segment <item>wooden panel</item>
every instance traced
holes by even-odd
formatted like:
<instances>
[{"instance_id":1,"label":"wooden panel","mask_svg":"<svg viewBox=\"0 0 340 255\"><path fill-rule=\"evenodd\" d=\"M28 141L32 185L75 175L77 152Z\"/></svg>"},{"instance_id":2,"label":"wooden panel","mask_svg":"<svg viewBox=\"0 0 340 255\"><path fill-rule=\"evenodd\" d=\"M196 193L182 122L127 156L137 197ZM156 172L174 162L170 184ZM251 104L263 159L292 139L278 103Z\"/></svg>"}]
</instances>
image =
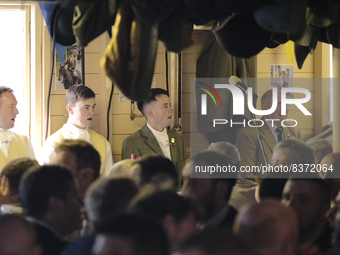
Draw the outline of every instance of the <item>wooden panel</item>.
<instances>
[{"instance_id":1,"label":"wooden panel","mask_svg":"<svg viewBox=\"0 0 340 255\"><path fill-rule=\"evenodd\" d=\"M115 163L121 160L121 154L117 155L113 155L113 159Z\"/></svg>"},{"instance_id":2,"label":"wooden panel","mask_svg":"<svg viewBox=\"0 0 340 255\"><path fill-rule=\"evenodd\" d=\"M130 114L131 104L131 102L119 102L119 95L117 94L113 94L112 103L111 105L112 109L113 116L113 120L115 120L115 115L128 114ZM139 112L138 109L135 109L136 112ZM135 108L137 108L136 104L135 103Z\"/></svg>"},{"instance_id":3,"label":"wooden panel","mask_svg":"<svg viewBox=\"0 0 340 255\"><path fill-rule=\"evenodd\" d=\"M195 74L193 73L189 73L191 74L183 74L182 77L182 92L186 93L190 93L190 92L195 90L195 86L194 81L191 85L191 79L193 79L195 78Z\"/></svg>"},{"instance_id":4,"label":"wooden panel","mask_svg":"<svg viewBox=\"0 0 340 255\"><path fill-rule=\"evenodd\" d=\"M196 73L196 63L199 56L199 53L189 53L187 54L182 54L182 72L183 74L190 73Z\"/></svg>"},{"instance_id":5,"label":"wooden panel","mask_svg":"<svg viewBox=\"0 0 340 255\"><path fill-rule=\"evenodd\" d=\"M102 58L96 53L85 53L85 73L87 74L91 73L93 74L97 74L99 71L100 66L99 65L99 58Z\"/></svg>"},{"instance_id":6,"label":"wooden panel","mask_svg":"<svg viewBox=\"0 0 340 255\"><path fill-rule=\"evenodd\" d=\"M166 89L166 81L165 74L161 73L163 74L157 74L155 73L153 77L151 88L161 88Z\"/></svg>"},{"instance_id":7,"label":"wooden panel","mask_svg":"<svg viewBox=\"0 0 340 255\"><path fill-rule=\"evenodd\" d=\"M49 134L53 134L54 133L62 127L67 121L68 117L66 116L51 116L50 121L50 127L51 133Z\"/></svg>"},{"instance_id":8,"label":"wooden panel","mask_svg":"<svg viewBox=\"0 0 340 255\"><path fill-rule=\"evenodd\" d=\"M129 115L113 115L113 119L112 134L117 135L127 134L129 135L135 132L143 127L146 122L146 120L143 116L143 118L136 118L135 120L131 121Z\"/></svg>"},{"instance_id":9,"label":"wooden panel","mask_svg":"<svg viewBox=\"0 0 340 255\"><path fill-rule=\"evenodd\" d=\"M194 31L191 37L192 41L193 39L194 44L182 50L182 54L191 53L200 54L201 51L208 36L211 32L209 31Z\"/></svg>"},{"instance_id":10,"label":"wooden panel","mask_svg":"<svg viewBox=\"0 0 340 255\"><path fill-rule=\"evenodd\" d=\"M154 73L157 74L161 74L165 73L165 58L164 53L159 53L156 55L156 59Z\"/></svg>"},{"instance_id":11,"label":"wooden panel","mask_svg":"<svg viewBox=\"0 0 340 255\"><path fill-rule=\"evenodd\" d=\"M197 114L195 113L183 113L182 116L182 132L189 132L187 133L194 132L199 132L198 128L197 127Z\"/></svg>"},{"instance_id":12,"label":"wooden panel","mask_svg":"<svg viewBox=\"0 0 340 255\"><path fill-rule=\"evenodd\" d=\"M165 49L162 42L160 41L158 41L157 49L157 53L163 53L164 54L165 53Z\"/></svg>"},{"instance_id":13,"label":"wooden panel","mask_svg":"<svg viewBox=\"0 0 340 255\"><path fill-rule=\"evenodd\" d=\"M84 49L85 49L85 53L98 53L99 47L99 38L96 38L96 39L90 42Z\"/></svg>"},{"instance_id":14,"label":"wooden panel","mask_svg":"<svg viewBox=\"0 0 340 255\"><path fill-rule=\"evenodd\" d=\"M110 146L112 146L112 150L113 154L117 155L120 154L121 154L122 150L122 144L124 139L130 135L113 135L112 138L112 143L114 143Z\"/></svg>"},{"instance_id":15,"label":"wooden panel","mask_svg":"<svg viewBox=\"0 0 340 255\"><path fill-rule=\"evenodd\" d=\"M51 115L66 115L68 114L66 109L65 102L66 95L51 95L51 99L50 112ZM99 114L98 109L99 103L97 99L96 101L96 106L94 110L95 114Z\"/></svg>"},{"instance_id":16,"label":"wooden panel","mask_svg":"<svg viewBox=\"0 0 340 255\"><path fill-rule=\"evenodd\" d=\"M182 97L182 112L195 112L197 111L197 107L198 106L194 105L196 101L195 96L195 94L193 93L188 94L186 93L184 94L183 92Z\"/></svg>"}]
</instances>

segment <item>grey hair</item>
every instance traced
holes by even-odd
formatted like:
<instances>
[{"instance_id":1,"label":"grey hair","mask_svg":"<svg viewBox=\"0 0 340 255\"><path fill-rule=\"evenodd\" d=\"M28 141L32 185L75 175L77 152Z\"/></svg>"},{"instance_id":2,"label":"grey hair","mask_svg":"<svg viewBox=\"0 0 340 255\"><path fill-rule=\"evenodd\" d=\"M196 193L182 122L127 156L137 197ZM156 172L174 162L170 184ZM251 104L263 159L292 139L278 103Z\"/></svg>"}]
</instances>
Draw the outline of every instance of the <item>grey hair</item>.
<instances>
[{"instance_id":1,"label":"grey hair","mask_svg":"<svg viewBox=\"0 0 340 255\"><path fill-rule=\"evenodd\" d=\"M323 157L333 152L333 146L332 142L326 139L316 139L308 142L307 141L307 145L313 149L317 163L321 161Z\"/></svg>"},{"instance_id":2,"label":"grey hair","mask_svg":"<svg viewBox=\"0 0 340 255\"><path fill-rule=\"evenodd\" d=\"M293 139L286 139L281 141L277 144L275 145L274 150L285 149L289 149L292 154L294 158L294 163L299 164L315 164L315 157L313 149L306 144L306 143L301 140L292 138Z\"/></svg>"},{"instance_id":3,"label":"grey hair","mask_svg":"<svg viewBox=\"0 0 340 255\"><path fill-rule=\"evenodd\" d=\"M8 92L13 93L14 92L13 89L10 88L6 86L0 86L0 98L2 94L3 93Z\"/></svg>"},{"instance_id":4,"label":"grey hair","mask_svg":"<svg viewBox=\"0 0 340 255\"><path fill-rule=\"evenodd\" d=\"M235 167L240 161L240 154L236 146L228 142L227 142L219 141L221 142L213 143L208 147L207 151L214 151L220 153L229 157L233 165L234 163Z\"/></svg>"}]
</instances>

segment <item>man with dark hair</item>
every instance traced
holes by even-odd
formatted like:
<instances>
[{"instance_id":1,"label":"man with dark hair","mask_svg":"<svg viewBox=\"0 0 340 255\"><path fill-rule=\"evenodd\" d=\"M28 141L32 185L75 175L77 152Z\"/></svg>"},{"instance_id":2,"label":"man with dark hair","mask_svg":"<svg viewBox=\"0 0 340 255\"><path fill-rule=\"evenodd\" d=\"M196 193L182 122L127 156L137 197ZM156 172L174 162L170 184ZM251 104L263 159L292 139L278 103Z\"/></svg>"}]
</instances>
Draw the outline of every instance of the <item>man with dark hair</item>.
<instances>
[{"instance_id":1,"label":"man with dark hair","mask_svg":"<svg viewBox=\"0 0 340 255\"><path fill-rule=\"evenodd\" d=\"M150 90L147 98L140 102L138 102L138 108L144 115L147 121L143 128L128 137L123 141L122 152L122 159L126 159L131 158L131 154L134 154L138 157L151 154L158 154L170 159L174 164L179 173L181 172L186 160L186 151L182 137L176 133L167 129L172 123L172 119L173 111L168 93L168 92L162 89L156 88Z\"/></svg>"},{"instance_id":2,"label":"man with dark hair","mask_svg":"<svg viewBox=\"0 0 340 255\"><path fill-rule=\"evenodd\" d=\"M29 170L23 177L20 186L20 196L22 203L23 211L27 218L35 227L39 244L43 247L43 255L58 255L69 244L59 237L72 233L79 227L80 219L80 208L81 204L74 184L73 175L68 169L58 166L50 165L52 166L44 166Z\"/></svg>"},{"instance_id":3,"label":"man with dark hair","mask_svg":"<svg viewBox=\"0 0 340 255\"><path fill-rule=\"evenodd\" d=\"M0 254L5 255L15 254L16 255L41 255L41 248L37 243L34 231L31 225L22 217L17 215L10 214L8 215L0 216Z\"/></svg>"},{"instance_id":4,"label":"man with dark hair","mask_svg":"<svg viewBox=\"0 0 340 255\"><path fill-rule=\"evenodd\" d=\"M96 149L89 143L83 140L78 140L66 139L62 143L56 144L55 153L56 151L56 156L51 163L61 165L68 168L74 175L75 180L79 189L81 199L84 199L86 191L92 182L99 177L100 173L100 167L101 165L100 156Z\"/></svg>"},{"instance_id":5,"label":"man with dark hair","mask_svg":"<svg viewBox=\"0 0 340 255\"><path fill-rule=\"evenodd\" d=\"M35 154L31 142L26 135L22 135L14 132L10 129L14 127L16 115L19 113L17 107L18 102L15 97L11 88L4 86L0 86L0 171L5 165L5 164L14 159L22 157L29 157L35 160Z\"/></svg>"},{"instance_id":6,"label":"man with dark hair","mask_svg":"<svg viewBox=\"0 0 340 255\"><path fill-rule=\"evenodd\" d=\"M125 215L116 218L109 222L97 227L97 234L93 250L93 255L105 255L109 254L122 255L148 255L152 254L163 255L169 255L169 247L166 235L163 229L156 223L131 215Z\"/></svg>"},{"instance_id":7,"label":"man with dark hair","mask_svg":"<svg viewBox=\"0 0 340 255\"><path fill-rule=\"evenodd\" d=\"M137 194L138 190L136 186L132 180L127 178L118 178L102 176L91 185L86 194L85 201L85 205L88 217L92 224L91 228L89 229L88 234L78 239L66 248L62 255L71 255L75 254L80 255L92 255L91 249L95 240L95 234L92 230L96 227L111 221L114 218L125 213L126 213L129 203L133 197Z\"/></svg>"},{"instance_id":8,"label":"man with dark hair","mask_svg":"<svg viewBox=\"0 0 340 255\"><path fill-rule=\"evenodd\" d=\"M137 201L136 200L132 206L131 213L155 221L163 227L167 234L171 248L175 248L179 243L183 241L189 236L195 232L198 216L198 212L192 200L179 195L173 191L168 190L164 191L159 191L139 197Z\"/></svg>"},{"instance_id":9,"label":"man with dark hair","mask_svg":"<svg viewBox=\"0 0 340 255\"><path fill-rule=\"evenodd\" d=\"M66 95L66 108L69 115L67 123L63 125L63 127L49 137L46 140L41 150L41 154L39 162L41 164L48 164L52 162L56 155L55 149L57 144L61 143L64 139L78 139L87 141L99 152L101 160L101 167L100 172L109 171L113 163L111 144L102 136L89 128L93 122L95 104L95 93L88 87L81 85L74 85L67 90Z\"/></svg>"},{"instance_id":10,"label":"man with dark hair","mask_svg":"<svg viewBox=\"0 0 340 255\"><path fill-rule=\"evenodd\" d=\"M86 195L85 204L86 208L89 218L95 226L99 225L110 220L116 216L122 214L126 213L128 205L133 197L138 194L138 189L132 180L127 178L106 177L102 177L91 185Z\"/></svg>"},{"instance_id":11,"label":"man with dark hair","mask_svg":"<svg viewBox=\"0 0 340 255\"><path fill-rule=\"evenodd\" d=\"M8 180L9 188L8 201L1 206L2 213L22 213L22 209L20 206L19 191L19 187L20 179L29 168L35 166L39 166L38 161L28 158L19 158L13 160L6 164L2 171L2 175Z\"/></svg>"},{"instance_id":12,"label":"man with dark hair","mask_svg":"<svg viewBox=\"0 0 340 255\"><path fill-rule=\"evenodd\" d=\"M204 211L205 215L202 226L204 228L208 228L220 226L231 230L237 212L234 208L228 205L228 202L237 177L237 170L228 157L219 153L212 151L208 151L206 152L197 154L190 159L186 164L183 170L183 178L184 182L182 190L183 190L183 195L187 195L197 201ZM218 172L218 169L227 169L228 167L231 171L222 172ZM205 171L208 169L214 169L214 172Z\"/></svg>"},{"instance_id":13,"label":"man with dark hair","mask_svg":"<svg viewBox=\"0 0 340 255\"><path fill-rule=\"evenodd\" d=\"M282 197L282 203L293 209L297 216L299 222L300 234L300 243L308 242L318 247L320 252L323 253L328 252L332 247L331 243L332 239L332 230L328 223L325 215L330 208L330 191L327 184L315 174L309 173L300 173L292 176L285 185Z\"/></svg>"},{"instance_id":14,"label":"man with dark hair","mask_svg":"<svg viewBox=\"0 0 340 255\"><path fill-rule=\"evenodd\" d=\"M173 163L168 159L162 156L158 155L151 155L147 156L144 156L136 160L132 166L130 171L131 171L130 175L136 182L139 189L147 184L152 184L159 188L164 188L177 189L179 185L179 178L178 173Z\"/></svg>"}]
</instances>

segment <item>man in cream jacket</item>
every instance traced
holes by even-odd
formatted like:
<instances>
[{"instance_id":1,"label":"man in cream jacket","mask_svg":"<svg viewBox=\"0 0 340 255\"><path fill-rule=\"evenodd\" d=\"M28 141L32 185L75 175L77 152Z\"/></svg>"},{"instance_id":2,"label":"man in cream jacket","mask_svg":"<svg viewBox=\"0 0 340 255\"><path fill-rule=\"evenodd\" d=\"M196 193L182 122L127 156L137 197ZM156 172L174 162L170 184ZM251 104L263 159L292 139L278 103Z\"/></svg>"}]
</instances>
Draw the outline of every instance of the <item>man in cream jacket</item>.
<instances>
[{"instance_id":1,"label":"man in cream jacket","mask_svg":"<svg viewBox=\"0 0 340 255\"><path fill-rule=\"evenodd\" d=\"M10 161L17 158L25 157L29 157L35 159L34 151L31 143L27 136L16 133L9 129L14 127L16 117L19 112L17 108L17 101L15 97L11 88L4 86L0 86L0 170Z\"/></svg>"},{"instance_id":2,"label":"man in cream jacket","mask_svg":"<svg viewBox=\"0 0 340 255\"><path fill-rule=\"evenodd\" d=\"M93 121L95 104L95 93L88 87L81 85L74 85L66 91L66 108L69 114L69 117L67 123L63 125L63 127L49 137L46 140L42 148L39 163L42 164L50 164L56 156L55 147L66 139L81 139L86 141L93 145L94 148L99 152L101 160L101 167L100 172L102 173L109 170L113 163L111 145L104 137L94 131L89 129Z\"/></svg>"}]
</instances>

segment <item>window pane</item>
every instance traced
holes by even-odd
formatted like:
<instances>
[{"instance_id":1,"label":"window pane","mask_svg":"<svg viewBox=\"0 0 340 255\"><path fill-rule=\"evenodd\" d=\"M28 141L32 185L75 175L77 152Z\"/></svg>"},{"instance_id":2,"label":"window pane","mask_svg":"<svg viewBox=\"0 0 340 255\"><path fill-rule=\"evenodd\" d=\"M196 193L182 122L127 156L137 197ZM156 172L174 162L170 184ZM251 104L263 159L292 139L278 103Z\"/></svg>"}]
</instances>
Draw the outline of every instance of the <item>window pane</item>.
<instances>
[{"instance_id":1,"label":"window pane","mask_svg":"<svg viewBox=\"0 0 340 255\"><path fill-rule=\"evenodd\" d=\"M1 37L0 44L0 55L1 59L0 64L0 85L8 86L13 89L18 102L18 106L19 113L16 118L14 131L27 134L29 126L25 122L25 114L27 114L27 107L29 107L25 97L26 89L26 47L25 14L25 10L16 9L12 10L7 8L5 9L0 9L0 32Z\"/></svg>"}]
</instances>

